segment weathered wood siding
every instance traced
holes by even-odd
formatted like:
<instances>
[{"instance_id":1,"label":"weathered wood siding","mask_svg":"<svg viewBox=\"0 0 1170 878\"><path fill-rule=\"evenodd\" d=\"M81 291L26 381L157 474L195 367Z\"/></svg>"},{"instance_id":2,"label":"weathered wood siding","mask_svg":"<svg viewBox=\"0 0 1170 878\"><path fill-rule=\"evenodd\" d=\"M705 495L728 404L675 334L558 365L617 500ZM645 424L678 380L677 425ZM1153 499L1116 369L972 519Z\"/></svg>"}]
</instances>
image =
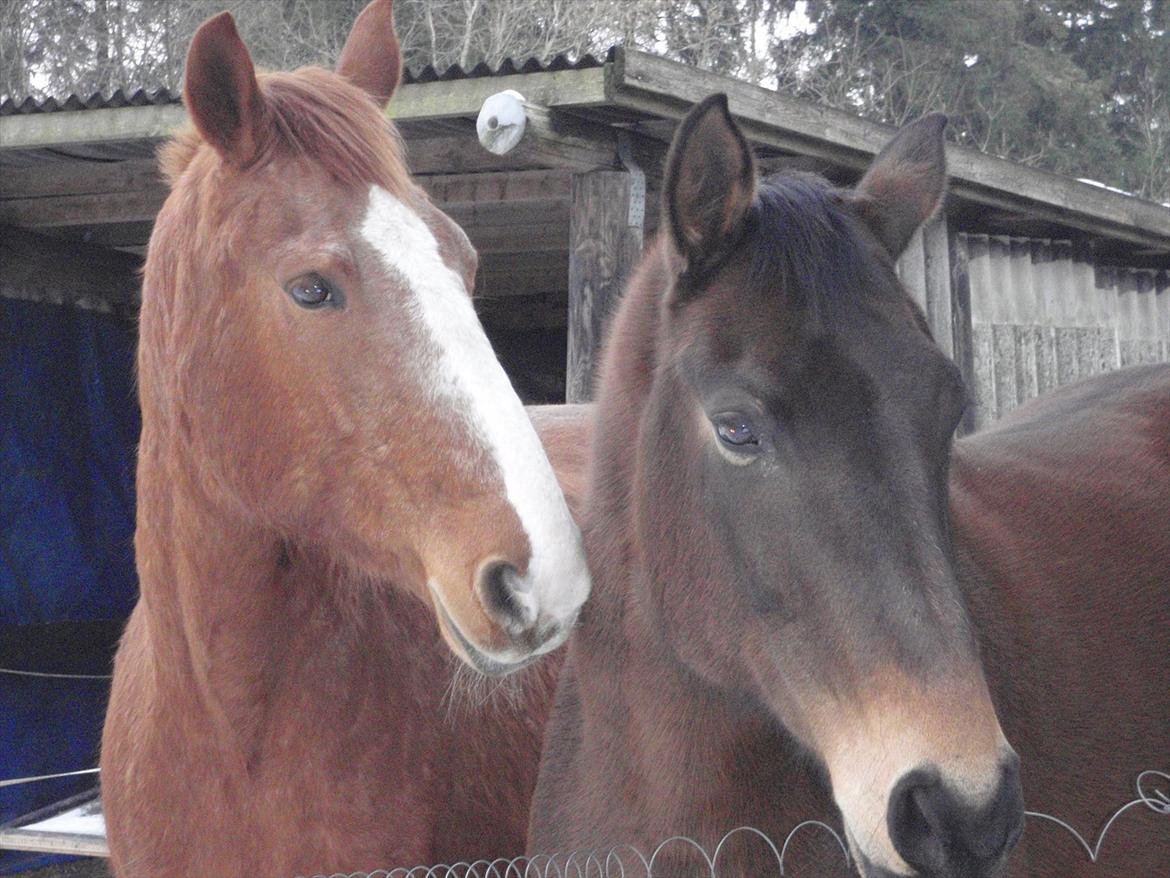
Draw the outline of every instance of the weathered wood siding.
<instances>
[{"instance_id":1,"label":"weathered wood siding","mask_svg":"<svg viewBox=\"0 0 1170 878\"><path fill-rule=\"evenodd\" d=\"M915 233L896 266L898 274L908 292L922 309L935 340L947 355L955 356L955 331L951 289L948 231L945 217L941 214Z\"/></svg>"},{"instance_id":2,"label":"weathered wood siding","mask_svg":"<svg viewBox=\"0 0 1170 878\"><path fill-rule=\"evenodd\" d=\"M1034 396L1085 377L1129 365L1170 361L1170 271L1097 265L1090 252L1078 250L1068 242L959 233L953 236L949 246L951 304L956 317L952 350L968 381L973 403L966 429L979 429ZM899 268L913 295L914 285L905 256Z\"/></svg>"}]
</instances>

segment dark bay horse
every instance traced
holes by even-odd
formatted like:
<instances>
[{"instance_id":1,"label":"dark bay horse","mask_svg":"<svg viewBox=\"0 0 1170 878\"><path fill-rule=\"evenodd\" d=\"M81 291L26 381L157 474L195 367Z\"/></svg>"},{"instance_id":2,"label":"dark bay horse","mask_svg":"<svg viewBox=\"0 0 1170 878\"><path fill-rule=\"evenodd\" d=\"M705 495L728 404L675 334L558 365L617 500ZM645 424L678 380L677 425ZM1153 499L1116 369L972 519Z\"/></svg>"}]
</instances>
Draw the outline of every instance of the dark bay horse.
<instances>
[{"instance_id":1,"label":"dark bay horse","mask_svg":"<svg viewBox=\"0 0 1170 878\"><path fill-rule=\"evenodd\" d=\"M538 696L523 710L467 707L450 718L443 700L455 654L482 673L509 672L554 649L565 638L590 587L581 540L535 430L493 355L469 301L477 259L464 234L408 179L399 138L382 113L400 75L390 0L376 0L358 17L335 72L313 69L257 76L229 15L213 17L197 32L188 55L184 102L194 126L167 147L162 160L172 189L155 225L145 269L138 366L143 426L139 451L136 550L142 592L117 657L101 758L103 796L114 872L120 876L278 876L522 851L545 706ZM534 669L531 687L544 694L550 672Z\"/></svg>"},{"instance_id":2,"label":"dark bay horse","mask_svg":"<svg viewBox=\"0 0 1170 878\"><path fill-rule=\"evenodd\" d=\"M1027 807L1061 818L1094 844L1108 817L1134 795L1134 778L1145 769L1166 771L1170 762L1170 368L1163 364L1111 373L1055 391L1015 411L984 431L956 442L951 471L951 514L959 579L982 645L982 660L1006 735L1018 751ZM1031 817L1008 871L1014 876L1129 876L1170 874L1170 835L1166 817L1140 806L1108 828L1095 867L1065 831Z\"/></svg>"},{"instance_id":3,"label":"dark bay horse","mask_svg":"<svg viewBox=\"0 0 1170 878\"><path fill-rule=\"evenodd\" d=\"M1164 566L1170 555L1170 379L1166 370L1109 379L1025 408L994 431L951 447L965 394L955 367L930 340L922 316L895 278L893 261L943 197L943 117L931 116L899 132L855 190L840 191L805 175L757 183L751 155L721 96L700 103L680 126L666 166L664 234L643 259L610 329L598 393L583 524L595 589L569 644L546 741L528 839L531 854L634 844L644 851L679 833L712 848L729 829L752 824L781 842L797 822L836 811L860 874L981 877L999 874L1023 830L1023 801L1092 832L1128 797L1141 769L1164 767L1170 691L1170 594ZM1166 860L1165 834L1146 812L1106 845L1100 874L1145 874ZM1029 825L1012 874L1064 876L1084 873L1085 853L1056 827ZM721 851L720 875L776 874L773 853L745 834ZM847 874L835 843L803 838L786 863L800 876ZM664 849L655 874L696 874L697 862L678 844Z\"/></svg>"}]
</instances>

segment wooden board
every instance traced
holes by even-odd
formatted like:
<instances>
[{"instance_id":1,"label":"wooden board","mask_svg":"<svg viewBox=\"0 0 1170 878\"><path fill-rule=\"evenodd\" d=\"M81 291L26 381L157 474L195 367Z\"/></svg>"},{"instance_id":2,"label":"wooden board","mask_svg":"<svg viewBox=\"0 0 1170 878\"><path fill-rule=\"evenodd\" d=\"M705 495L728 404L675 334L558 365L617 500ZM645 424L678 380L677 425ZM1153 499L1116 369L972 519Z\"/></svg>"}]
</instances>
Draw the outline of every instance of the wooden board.
<instances>
[{"instance_id":1,"label":"wooden board","mask_svg":"<svg viewBox=\"0 0 1170 878\"><path fill-rule=\"evenodd\" d=\"M109 850L105 834L105 826L98 792L94 790L53 805L0 827L0 849L97 857L109 857Z\"/></svg>"}]
</instances>

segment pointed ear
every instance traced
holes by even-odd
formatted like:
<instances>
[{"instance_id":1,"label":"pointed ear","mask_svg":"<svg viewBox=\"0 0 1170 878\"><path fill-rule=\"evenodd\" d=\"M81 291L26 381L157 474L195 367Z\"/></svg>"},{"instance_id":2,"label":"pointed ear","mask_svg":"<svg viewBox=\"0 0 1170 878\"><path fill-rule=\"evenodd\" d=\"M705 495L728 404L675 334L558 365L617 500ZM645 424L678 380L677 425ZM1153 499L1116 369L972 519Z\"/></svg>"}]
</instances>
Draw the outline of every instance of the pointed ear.
<instances>
[{"instance_id":1,"label":"pointed ear","mask_svg":"<svg viewBox=\"0 0 1170 878\"><path fill-rule=\"evenodd\" d=\"M195 34L187 56L184 91L185 106L201 136L219 152L225 161L237 166L245 166L253 160L262 148L268 131L267 110L260 92L252 62L229 13L224 12L204 22Z\"/></svg>"},{"instance_id":2,"label":"pointed ear","mask_svg":"<svg viewBox=\"0 0 1170 878\"><path fill-rule=\"evenodd\" d=\"M933 215L941 203L945 191L946 171L944 135L948 117L935 112L903 128L875 159L850 199L864 220L894 258L900 255L917 229Z\"/></svg>"},{"instance_id":3,"label":"pointed ear","mask_svg":"<svg viewBox=\"0 0 1170 878\"><path fill-rule=\"evenodd\" d=\"M680 124L667 158L664 185L664 206L674 246L692 268L714 263L735 244L745 218L755 198L756 181L754 160L746 140L729 113L726 94L714 94L696 105Z\"/></svg>"},{"instance_id":4,"label":"pointed ear","mask_svg":"<svg viewBox=\"0 0 1170 878\"><path fill-rule=\"evenodd\" d=\"M357 17L340 57L337 67L337 72L367 92L383 107L387 105L399 82L402 68L400 48L394 25L392 0L373 0Z\"/></svg>"}]
</instances>

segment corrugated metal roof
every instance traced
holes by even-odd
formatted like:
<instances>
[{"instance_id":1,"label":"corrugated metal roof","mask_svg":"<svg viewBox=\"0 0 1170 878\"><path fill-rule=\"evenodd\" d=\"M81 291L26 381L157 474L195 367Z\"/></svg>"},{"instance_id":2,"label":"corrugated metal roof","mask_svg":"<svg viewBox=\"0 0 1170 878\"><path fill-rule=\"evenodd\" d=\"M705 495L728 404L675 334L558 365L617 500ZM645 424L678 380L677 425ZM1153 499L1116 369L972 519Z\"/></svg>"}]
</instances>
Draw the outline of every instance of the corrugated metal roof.
<instances>
[{"instance_id":1,"label":"corrugated metal roof","mask_svg":"<svg viewBox=\"0 0 1170 878\"><path fill-rule=\"evenodd\" d=\"M148 91L142 87L127 94L125 89L119 88L107 96L97 91L86 99L74 93L63 99L51 97L43 99L28 97L21 100L7 98L0 102L0 116L96 109L104 109L131 106L162 105L180 102L179 95L171 93L166 87Z\"/></svg>"},{"instance_id":2,"label":"corrugated metal roof","mask_svg":"<svg viewBox=\"0 0 1170 878\"><path fill-rule=\"evenodd\" d=\"M0 104L0 116L116 108L130 106L155 106L181 103L181 94L164 87L150 89L144 88L119 88L107 96L98 91L85 98L75 93L63 98L52 97L41 99L32 97L16 98L7 97ZM423 83L569 70L591 69L603 66L604 61L591 54L575 59L561 54L543 62L536 58L522 59L507 58L495 66L482 62L467 70L456 64L440 70L431 64L405 70L405 83ZM612 48L605 54L605 60L611 59L614 52Z\"/></svg>"}]
</instances>

